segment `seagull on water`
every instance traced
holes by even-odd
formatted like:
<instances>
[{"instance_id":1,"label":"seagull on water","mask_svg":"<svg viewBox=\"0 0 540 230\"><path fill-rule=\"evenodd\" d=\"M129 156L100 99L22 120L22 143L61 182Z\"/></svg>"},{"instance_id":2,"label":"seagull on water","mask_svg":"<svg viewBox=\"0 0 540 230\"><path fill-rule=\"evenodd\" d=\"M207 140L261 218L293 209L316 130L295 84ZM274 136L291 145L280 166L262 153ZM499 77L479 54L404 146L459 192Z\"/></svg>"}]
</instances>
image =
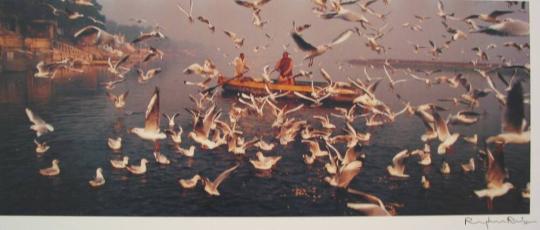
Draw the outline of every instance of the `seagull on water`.
<instances>
[{"instance_id":1,"label":"seagull on water","mask_svg":"<svg viewBox=\"0 0 540 230\"><path fill-rule=\"evenodd\" d=\"M392 160L392 165L387 166L387 172L392 176L402 178L407 178L410 176L407 174L405 174L405 159L406 159L412 154L407 150L406 149L401 151L394 156Z\"/></svg>"},{"instance_id":2,"label":"seagull on water","mask_svg":"<svg viewBox=\"0 0 540 230\"><path fill-rule=\"evenodd\" d=\"M39 143L38 141L34 139L34 144L35 142L36 146L35 152L39 154L43 154L49 150L50 146L48 146L46 142Z\"/></svg>"},{"instance_id":3,"label":"seagull on water","mask_svg":"<svg viewBox=\"0 0 540 230\"><path fill-rule=\"evenodd\" d=\"M251 159L249 160L250 162L254 167L255 168L259 170L269 170L283 157L279 156L264 156L262 152L261 153L260 151L256 153L257 159L255 160Z\"/></svg>"},{"instance_id":4,"label":"seagull on water","mask_svg":"<svg viewBox=\"0 0 540 230\"><path fill-rule=\"evenodd\" d=\"M470 158L468 162L464 164L461 164L462 171L466 173L475 171L475 163L474 158Z\"/></svg>"},{"instance_id":5,"label":"seagull on water","mask_svg":"<svg viewBox=\"0 0 540 230\"><path fill-rule=\"evenodd\" d=\"M97 168L96 170L96 174L95 178L89 181L89 185L92 187L99 187L104 185L106 181L102 173L102 168Z\"/></svg>"},{"instance_id":6,"label":"seagull on water","mask_svg":"<svg viewBox=\"0 0 540 230\"><path fill-rule=\"evenodd\" d=\"M198 181L202 179L200 175L198 174L197 174L192 177L193 178L187 179L181 179L178 181L182 188L187 189L191 189L196 187L198 183Z\"/></svg>"},{"instance_id":7,"label":"seagull on water","mask_svg":"<svg viewBox=\"0 0 540 230\"><path fill-rule=\"evenodd\" d=\"M124 156L119 160L110 160L110 162L113 168L119 169L123 169L127 167L129 161L129 157L128 156Z\"/></svg>"},{"instance_id":8,"label":"seagull on water","mask_svg":"<svg viewBox=\"0 0 540 230\"><path fill-rule=\"evenodd\" d=\"M106 94L108 97L108 98L113 104L116 109L119 109L124 108L126 103L126 99L129 93L129 90L119 95L115 95L107 91Z\"/></svg>"},{"instance_id":9,"label":"seagull on water","mask_svg":"<svg viewBox=\"0 0 540 230\"><path fill-rule=\"evenodd\" d=\"M60 170L59 165L58 167L59 162L57 159L53 159L55 160L52 160L52 166L48 168L40 169L39 172L41 175L46 176L56 176L60 174Z\"/></svg>"},{"instance_id":10,"label":"seagull on water","mask_svg":"<svg viewBox=\"0 0 540 230\"><path fill-rule=\"evenodd\" d=\"M148 163L148 160L144 158L143 157L140 161L140 165L131 165L126 167L127 170L131 173L137 175L145 174L147 170L146 164Z\"/></svg>"},{"instance_id":11,"label":"seagull on water","mask_svg":"<svg viewBox=\"0 0 540 230\"><path fill-rule=\"evenodd\" d=\"M108 138L108 142L107 143L109 147L110 148L115 151L117 151L121 149L122 147L122 138L120 137L116 138Z\"/></svg>"}]
</instances>

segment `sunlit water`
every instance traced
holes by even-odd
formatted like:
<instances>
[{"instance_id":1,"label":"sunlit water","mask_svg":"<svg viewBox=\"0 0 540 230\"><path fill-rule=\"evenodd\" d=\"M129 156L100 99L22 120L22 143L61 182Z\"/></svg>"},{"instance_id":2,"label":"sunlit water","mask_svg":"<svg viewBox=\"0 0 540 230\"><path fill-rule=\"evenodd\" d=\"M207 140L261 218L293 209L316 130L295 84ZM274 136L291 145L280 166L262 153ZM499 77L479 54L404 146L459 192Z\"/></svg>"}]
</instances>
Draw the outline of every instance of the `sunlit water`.
<instances>
[{"instance_id":1,"label":"sunlit water","mask_svg":"<svg viewBox=\"0 0 540 230\"><path fill-rule=\"evenodd\" d=\"M30 74L2 74L0 80L0 139L0 214L29 215L123 215L184 216L343 216L360 214L346 207L347 202L361 201L358 197L327 185L323 179L327 175L323 167L325 158L310 166L305 165L301 156L309 151L299 140L271 151L268 155L279 155L284 157L270 175L260 175L249 162L257 150L251 147L245 157L234 156L222 147L208 152L197 148L194 159L189 159L174 152L170 140L162 141L162 152L173 161L170 166L160 166L153 162L152 145L127 132L128 127L143 127L144 117L142 112L127 116L115 110L105 95L106 90L98 83L109 79L105 71L86 70L85 75L70 74L51 80L33 78ZM486 201L477 198L472 190L485 188L484 163L478 156L476 148L460 139L446 159L451 164L452 173L446 177L439 173L442 157L436 154L437 141L432 144L433 166L422 167L416 163L417 157L411 157L407 162L406 172L412 176L408 179L395 179L388 176L385 169L396 153L403 149L413 150L423 146L419 137L425 130L420 118L402 115L395 122L375 129L367 129L362 118L353 124L358 131L372 133L372 141L363 149L367 156L363 170L350 184L351 188L375 194L385 202L398 204L397 215L468 214L497 213L529 213L529 201L521 198L521 191L530 179L530 146L505 146L505 160L510 176L509 181L516 187L505 196L495 200L493 212L487 210ZM112 91L117 94L129 89L126 111L144 112L155 85L161 88L161 111L167 113L180 112L177 123L184 127L182 148L194 144L185 136L191 129L191 117L183 108L192 106L186 95L197 90L183 85L183 80L196 77L181 75L178 67L168 69L147 84L139 84L132 74L127 82ZM496 134L500 131L500 108L493 95L482 99L479 111L485 113L479 122L470 126L454 126L449 129L467 136L477 133L481 138ZM416 80L397 85L396 92L416 105L462 94L463 88L453 89L446 86L433 86L430 90ZM177 181L182 178L190 178L197 173L212 178L237 163L241 165L219 188L221 196L213 197L206 194L200 185L194 190L182 190ZM35 133L29 129L30 124L24 112L24 107L29 107L46 121L54 125L55 131L42 137L52 148L40 157L34 151ZM264 119L250 116L241 120L240 125L248 140L254 136L263 136L266 141L273 140L277 131L270 128L273 118L268 107ZM118 159L125 155L130 156L130 164L138 164L142 157L150 160L148 172L142 176L135 176L124 170L111 169L109 159ZM389 89L385 81L375 93L397 111L403 106ZM326 114L333 111L332 105L323 108L305 108L291 116L309 120L319 127L311 117L316 114ZM51 159L60 159L61 175L50 178L39 175L38 170L50 166ZM96 167L102 167L107 181L103 188L91 188L87 182L94 177ZM106 145L107 137L123 137L123 153L113 153ZM475 172L467 174L461 172L460 165L471 157L476 157L478 168ZM236 99L217 97L217 104L224 112L224 120L230 104ZM474 72L462 70L477 88L486 84ZM432 184L431 190L425 191L420 186L420 175L427 175ZM353 76L362 76L362 67L352 67ZM339 128L335 133L342 133L343 122L332 118ZM371 76L383 76L381 70L369 69ZM445 104L452 114L461 109L450 104ZM344 80L340 72L334 72L335 78ZM453 69L436 75L453 74ZM395 79L406 78L401 74L396 74ZM444 118L449 112L442 112ZM343 152L344 146L338 145Z\"/></svg>"}]
</instances>

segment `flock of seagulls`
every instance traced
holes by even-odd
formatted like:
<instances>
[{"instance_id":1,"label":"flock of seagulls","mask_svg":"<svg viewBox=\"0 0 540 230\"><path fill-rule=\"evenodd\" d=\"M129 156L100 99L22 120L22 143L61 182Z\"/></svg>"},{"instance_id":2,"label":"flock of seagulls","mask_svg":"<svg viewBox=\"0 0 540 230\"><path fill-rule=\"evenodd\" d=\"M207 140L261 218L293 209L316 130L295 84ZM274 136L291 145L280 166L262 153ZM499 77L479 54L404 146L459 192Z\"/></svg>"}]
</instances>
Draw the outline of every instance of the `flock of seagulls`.
<instances>
[{"instance_id":1,"label":"flock of seagulls","mask_svg":"<svg viewBox=\"0 0 540 230\"><path fill-rule=\"evenodd\" d=\"M363 149L375 137L370 130L390 124L402 115L421 120L426 131L418 136L421 147L415 150L404 149L395 154L386 169L388 176L410 180L418 180L421 187L427 190L432 187L427 174L415 179L407 173L406 160L417 156L420 167L436 164L431 157L432 145L443 158L439 171L444 175L452 174L451 163L444 157L453 151L454 144L461 139L478 148L478 154L459 164L463 172L467 173L483 169L475 160L482 158L486 161L486 187L473 192L480 198L487 197L490 209L495 198L505 195L513 186L504 167L504 146L511 144L530 144L530 130L525 113L526 95L522 86L524 79L513 74L510 81L498 68L488 70L476 68L479 78L485 81L486 87L473 86L470 80L461 73L452 76L440 75L442 70L424 71L408 69L403 71L406 78L397 79L397 70L387 60L382 66L385 76L371 77L364 67L365 79L348 77L348 81L336 81L324 68L320 68L321 75L327 82L316 86L311 78L312 93L304 94L272 90L267 85L263 95L241 93L226 113L217 105L210 83L222 74L211 60L207 58L202 65L195 63L185 68L183 74L200 76L201 82L183 81L187 85L197 86L201 92L189 96L194 106L186 109L192 117L192 129L175 124L175 120L181 113L165 114L160 113L160 91L157 86L150 97L144 116L144 126L128 128L129 133L154 144L152 154L156 164L167 165L172 163L161 150L161 143L170 139L177 153L192 159L203 150L217 149L238 156L246 156L256 171L270 171L278 167L282 157L272 152L277 145L286 146L300 139L309 152L297 154L308 166L323 161L326 175L321 179L331 186L359 197L369 203L347 203L348 208L370 215L396 215L396 208L384 203L377 196L350 188L351 182L360 175L369 156ZM326 20L339 19L354 26L339 34L330 42L315 46L305 40L302 32L312 27L310 23L297 27L294 22L290 37L304 55L311 69L316 57L323 55L334 47L358 35L372 51L382 55L391 47L383 44L382 38L390 33L391 28L384 32L387 26L373 27L380 21L384 23L391 15L390 11L382 13L372 10L377 1L314 0L313 12L319 17ZM497 10L488 14L481 13L461 18L445 9L443 2L439 0L433 15L426 16L414 15L419 24L406 23L415 31L422 31L420 24L438 17L451 38L439 47L430 39L427 47L414 43L414 53L427 48L427 53L435 58L441 55L455 42L459 42L476 33L484 33L494 36L528 36L528 23L515 19L501 17L515 12L511 10ZM448 110L436 102L414 105L396 92L408 81L416 81L426 85L427 91L434 85L443 85L452 90L465 90L459 98L442 98L438 102L450 102L455 106L462 106L461 110L445 119L440 113ZM456 131L455 126L476 124L483 116L476 110L480 105L480 99L494 94L503 111L502 128L501 133L490 137L464 136ZM116 62L109 58L108 70L115 79L105 83L108 98L116 110L124 110L129 90L116 95L112 92L116 85L125 82L131 69L128 64L135 61L128 53L120 56ZM74 34L75 39L93 34L95 45L111 44L128 46L166 37L159 29L144 33L130 42L122 42L119 35L113 35L94 25L89 25ZM334 113L313 116L308 120L293 115L307 108L321 106L342 87L353 88L359 92L349 107L336 107ZM212 196L220 196L219 186L243 164L236 163L212 180L199 174L177 180L181 189L195 189L200 181L205 192ZM274 118L270 125L276 135L271 139L261 136L249 138L242 129L242 118L249 116L261 118L270 116ZM27 108L26 113L36 134L36 153L45 154L49 148L46 142L38 142L41 136L54 131L53 127ZM273 22L262 18L264 7L270 0L245 1L235 0L234 3L252 11L252 25L263 30L265 25ZM130 156L109 160L113 169L124 169L135 175L145 174L150 166L148 158L141 158L138 165L129 164ZM394 110L377 96L376 89L384 80L403 105L402 109ZM207 17L192 15L194 2L190 0L188 10L178 3L177 7L187 18L190 24L198 20L214 32L216 28ZM38 63L36 77L50 77L61 65L69 66L69 60L61 63ZM147 83L162 71L160 67L147 70L136 68L139 84ZM163 59L164 52L151 46L139 64ZM39 173L44 176L56 176L60 174L59 160L54 159L50 168L40 169ZM104 186L106 180L101 167L96 169L95 177L88 182L91 187ZM242 48L246 38L231 31L223 30L236 48ZM107 144L112 151L122 152L122 137L108 137ZM296 95L299 105L291 108L289 104L280 105L280 98L289 95ZM477 46L474 51L479 59L472 63L490 61L486 52ZM467 33L449 26L449 22L475 26ZM505 85L506 90L498 90L492 78L494 72ZM530 45L508 42L503 45L521 51ZM260 80L269 84L270 67L265 66ZM500 68L517 68L529 73L528 67L502 64ZM184 128L193 145L183 145ZM369 130L360 131L357 124L364 119ZM59 16L64 12L49 5L53 15ZM161 117L167 118L167 128L161 129ZM71 11L67 16L77 18L85 16ZM89 7L87 1L75 1ZM387 8L391 1L381 1ZM253 149L256 157L248 158ZM134 19L139 23L145 23L144 19ZM489 25L476 25L478 21ZM311 72L302 75L311 77ZM524 191L524 197L530 196Z\"/></svg>"}]
</instances>

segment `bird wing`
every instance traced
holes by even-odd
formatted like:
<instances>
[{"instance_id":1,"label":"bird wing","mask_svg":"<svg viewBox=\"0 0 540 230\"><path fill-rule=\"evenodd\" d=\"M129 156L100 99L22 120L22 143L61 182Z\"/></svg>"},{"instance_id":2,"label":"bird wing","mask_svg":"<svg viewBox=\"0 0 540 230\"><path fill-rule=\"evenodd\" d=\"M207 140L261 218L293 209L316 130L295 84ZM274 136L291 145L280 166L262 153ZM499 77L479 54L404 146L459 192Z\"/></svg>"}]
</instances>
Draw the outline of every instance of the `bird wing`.
<instances>
[{"instance_id":1,"label":"bird wing","mask_svg":"<svg viewBox=\"0 0 540 230\"><path fill-rule=\"evenodd\" d=\"M221 184L223 180L227 178L230 174L240 166L240 164L237 164L229 169L228 169L223 172L215 179L213 183L214 183L216 188Z\"/></svg>"},{"instance_id":2,"label":"bird wing","mask_svg":"<svg viewBox=\"0 0 540 230\"><path fill-rule=\"evenodd\" d=\"M129 54L124 56L116 63L115 63L113 68L116 69L123 64L129 59L130 55Z\"/></svg>"},{"instance_id":3,"label":"bird wing","mask_svg":"<svg viewBox=\"0 0 540 230\"><path fill-rule=\"evenodd\" d=\"M398 153L393 157L392 162L394 167L403 167L404 161L409 155L408 153L409 153L407 149L403 150Z\"/></svg>"},{"instance_id":4,"label":"bird wing","mask_svg":"<svg viewBox=\"0 0 540 230\"><path fill-rule=\"evenodd\" d=\"M332 78L328 72L323 68L320 69L321 74L325 79L327 82L331 84L333 82L332 79Z\"/></svg>"},{"instance_id":5,"label":"bird wing","mask_svg":"<svg viewBox=\"0 0 540 230\"><path fill-rule=\"evenodd\" d=\"M379 198L374 195L359 191L352 189L349 188L347 191L352 194L358 195L363 197L365 199L371 203L375 204L381 207L384 207L384 204L380 198Z\"/></svg>"},{"instance_id":6,"label":"bird wing","mask_svg":"<svg viewBox=\"0 0 540 230\"><path fill-rule=\"evenodd\" d=\"M317 101L317 100L310 97L304 95L298 92L294 92L295 95L303 99L316 103Z\"/></svg>"},{"instance_id":7,"label":"bird wing","mask_svg":"<svg viewBox=\"0 0 540 230\"><path fill-rule=\"evenodd\" d=\"M513 11L502 11L496 10L492 12L489 15L489 17L491 17L495 18L502 15L506 14L513 13Z\"/></svg>"},{"instance_id":8,"label":"bird wing","mask_svg":"<svg viewBox=\"0 0 540 230\"><path fill-rule=\"evenodd\" d=\"M285 112L284 115L286 115L299 110L304 107L304 104L302 104L298 106Z\"/></svg>"},{"instance_id":9,"label":"bird wing","mask_svg":"<svg viewBox=\"0 0 540 230\"><path fill-rule=\"evenodd\" d=\"M450 135L446 121L440 116L438 112L434 111L433 110L432 114L435 121L435 127L440 141L443 141L447 139Z\"/></svg>"},{"instance_id":10,"label":"bird wing","mask_svg":"<svg viewBox=\"0 0 540 230\"><path fill-rule=\"evenodd\" d=\"M160 121L159 102L159 90L156 86L153 96L151 98L146 111L145 116L145 131L152 131L154 132L159 130Z\"/></svg>"},{"instance_id":11,"label":"bird wing","mask_svg":"<svg viewBox=\"0 0 540 230\"><path fill-rule=\"evenodd\" d=\"M184 14L189 17L190 14L178 3L177 4L177 8Z\"/></svg>"},{"instance_id":12,"label":"bird wing","mask_svg":"<svg viewBox=\"0 0 540 230\"><path fill-rule=\"evenodd\" d=\"M524 103L523 90L521 85L519 81L515 82L509 92L508 91L506 109L504 114L504 118L503 122L502 127L503 132L512 132L521 133L522 129L523 120L525 117Z\"/></svg>"},{"instance_id":13,"label":"bird wing","mask_svg":"<svg viewBox=\"0 0 540 230\"><path fill-rule=\"evenodd\" d=\"M314 51L318 49L311 44L304 40L304 38L299 34L295 32L292 32L291 35L294 41L301 50L306 51Z\"/></svg>"},{"instance_id":14,"label":"bird wing","mask_svg":"<svg viewBox=\"0 0 540 230\"><path fill-rule=\"evenodd\" d=\"M354 161L350 163L341 167L339 171L340 171L338 181L338 186L343 187L347 187L350 182L356 176L360 173L361 170L363 165L361 161Z\"/></svg>"},{"instance_id":15,"label":"bird wing","mask_svg":"<svg viewBox=\"0 0 540 230\"><path fill-rule=\"evenodd\" d=\"M354 32L352 29L348 29L340 34L330 43L329 44L330 46L334 46L341 43L346 41Z\"/></svg>"},{"instance_id":16,"label":"bird wing","mask_svg":"<svg viewBox=\"0 0 540 230\"><path fill-rule=\"evenodd\" d=\"M26 108L25 111L28 117L31 122L37 125L44 124L45 124L45 121L40 118L39 116L34 114L29 108Z\"/></svg>"},{"instance_id":17,"label":"bird wing","mask_svg":"<svg viewBox=\"0 0 540 230\"><path fill-rule=\"evenodd\" d=\"M256 6L252 3L247 1L238 0L235 0L235 3L241 6L249 8L253 8Z\"/></svg>"},{"instance_id":18,"label":"bird wing","mask_svg":"<svg viewBox=\"0 0 540 230\"><path fill-rule=\"evenodd\" d=\"M87 26L77 31L74 35L74 37L77 38L80 36L85 36L93 34L98 33L98 37L99 35L99 34L102 30L99 28L95 26Z\"/></svg>"}]
</instances>

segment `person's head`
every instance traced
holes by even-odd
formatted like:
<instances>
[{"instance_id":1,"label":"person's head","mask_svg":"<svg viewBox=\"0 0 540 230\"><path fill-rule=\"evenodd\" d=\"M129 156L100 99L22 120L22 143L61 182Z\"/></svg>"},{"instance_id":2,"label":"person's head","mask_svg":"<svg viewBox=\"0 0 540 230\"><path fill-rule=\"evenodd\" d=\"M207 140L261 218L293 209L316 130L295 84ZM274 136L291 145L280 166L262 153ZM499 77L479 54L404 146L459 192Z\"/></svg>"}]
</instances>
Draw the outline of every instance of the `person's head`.
<instances>
[{"instance_id":1,"label":"person's head","mask_svg":"<svg viewBox=\"0 0 540 230\"><path fill-rule=\"evenodd\" d=\"M285 53L284 51L282 57L285 58L289 57L288 56L288 52L285 51Z\"/></svg>"},{"instance_id":2,"label":"person's head","mask_svg":"<svg viewBox=\"0 0 540 230\"><path fill-rule=\"evenodd\" d=\"M244 53L240 53L239 57L242 59L244 59L245 56Z\"/></svg>"}]
</instances>

